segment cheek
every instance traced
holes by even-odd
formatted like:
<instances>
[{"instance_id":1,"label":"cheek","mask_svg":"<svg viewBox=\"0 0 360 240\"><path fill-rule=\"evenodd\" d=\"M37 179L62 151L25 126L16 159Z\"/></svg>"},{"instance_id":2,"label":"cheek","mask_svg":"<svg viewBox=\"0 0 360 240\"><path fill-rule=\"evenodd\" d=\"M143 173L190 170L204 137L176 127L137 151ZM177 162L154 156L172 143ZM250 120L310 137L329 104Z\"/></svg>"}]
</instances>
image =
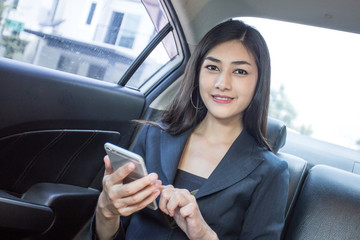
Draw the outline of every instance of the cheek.
<instances>
[{"instance_id":1,"label":"cheek","mask_svg":"<svg viewBox=\"0 0 360 240\"><path fill-rule=\"evenodd\" d=\"M257 73L252 80L248 82L247 88L248 88L250 95L251 93L251 99L254 96L256 87L257 85L258 80L257 75Z\"/></svg>"},{"instance_id":2,"label":"cheek","mask_svg":"<svg viewBox=\"0 0 360 240\"><path fill-rule=\"evenodd\" d=\"M257 79L249 81L245 81L238 85L237 90L238 88L238 92L240 92L240 96L242 96L247 103L250 103L255 93L256 86L257 82Z\"/></svg>"},{"instance_id":3,"label":"cheek","mask_svg":"<svg viewBox=\"0 0 360 240\"><path fill-rule=\"evenodd\" d=\"M200 73L199 80L199 90L202 98L203 97L205 96L205 93L209 92L212 88L213 87L211 79L208 75Z\"/></svg>"},{"instance_id":4,"label":"cheek","mask_svg":"<svg viewBox=\"0 0 360 240\"><path fill-rule=\"evenodd\" d=\"M199 78L199 84L198 89L199 87L200 98L204 101L205 94L203 93L206 91L205 88L205 83L203 74L200 73Z\"/></svg>"},{"instance_id":5,"label":"cheek","mask_svg":"<svg viewBox=\"0 0 360 240\"><path fill-rule=\"evenodd\" d=\"M251 83L249 83L248 87L248 91L251 99L252 99L255 93L256 85L257 85L257 81L256 80Z\"/></svg>"}]
</instances>

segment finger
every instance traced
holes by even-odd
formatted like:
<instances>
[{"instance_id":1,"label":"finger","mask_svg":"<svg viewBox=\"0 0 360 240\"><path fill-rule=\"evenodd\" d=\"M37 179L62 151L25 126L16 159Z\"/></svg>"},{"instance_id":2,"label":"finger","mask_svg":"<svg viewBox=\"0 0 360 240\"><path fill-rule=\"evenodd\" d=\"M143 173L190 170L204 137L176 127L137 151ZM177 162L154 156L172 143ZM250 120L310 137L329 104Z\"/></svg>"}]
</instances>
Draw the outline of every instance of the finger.
<instances>
[{"instance_id":1,"label":"finger","mask_svg":"<svg viewBox=\"0 0 360 240\"><path fill-rule=\"evenodd\" d=\"M121 217L122 216L128 216L144 208L150 204L152 202L159 196L161 192L157 189L145 199L141 202L137 204L128 206L120 209L118 211Z\"/></svg>"},{"instance_id":2,"label":"finger","mask_svg":"<svg viewBox=\"0 0 360 240\"><path fill-rule=\"evenodd\" d=\"M109 175L114 172L114 170L112 166L109 158L107 154L104 158L105 168L105 175Z\"/></svg>"},{"instance_id":3,"label":"finger","mask_svg":"<svg viewBox=\"0 0 360 240\"><path fill-rule=\"evenodd\" d=\"M159 188L160 192L164 190L166 188L164 187L166 186L163 185L159 186Z\"/></svg>"},{"instance_id":4,"label":"finger","mask_svg":"<svg viewBox=\"0 0 360 240\"><path fill-rule=\"evenodd\" d=\"M110 194L109 192L109 197L112 199L129 197L139 192L147 187L155 184L158 179L158 175L156 173L152 173L142 178L136 180L132 182L126 184L122 184L114 185L112 189L113 190ZM160 187L160 184L159 186L156 187Z\"/></svg>"},{"instance_id":5,"label":"finger","mask_svg":"<svg viewBox=\"0 0 360 240\"><path fill-rule=\"evenodd\" d=\"M162 210L165 214L169 215L170 214L166 207L169 200L173 192L174 188L172 185L168 185L166 186L162 186L163 188L161 192L161 194L159 202L159 206L160 210Z\"/></svg>"},{"instance_id":6,"label":"finger","mask_svg":"<svg viewBox=\"0 0 360 240\"><path fill-rule=\"evenodd\" d=\"M115 185L113 184L121 183L135 168L135 164L131 162L120 167L115 171L111 174L107 180L107 184L110 186Z\"/></svg>"},{"instance_id":7,"label":"finger","mask_svg":"<svg viewBox=\"0 0 360 240\"><path fill-rule=\"evenodd\" d=\"M195 216L198 209L197 204L191 202L189 203L183 207L181 208L179 212L182 218L188 218L186 217L193 218Z\"/></svg>"},{"instance_id":8,"label":"finger","mask_svg":"<svg viewBox=\"0 0 360 240\"><path fill-rule=\"evenodd\" d=\"M117 184L122 183L123 179L128 175L135 169L135 165L132 163L128 163L121 167L111 174L109 175L105 175L102 182L104 191L108 192L112 188L117 185Z\"/></svg>"},{"instance_id":9,"label":"finger","mask_svg":"<svg viewBox=\"0 0 360 240\"><path fill-rule=\"evenodd\" d=\"M134 205L138 204L142 202L151 196L155 192L160 192L159 187L161 186L161 182L160 180L156 180L154 183L149 185L144 189L140 191L135 194L128 197L123 198L119 200L120 204L126 206Z\"/></svg>"},{"instance_id":10,"label":"finger","mask_svg":"<svg viewBox=\"0 0 360 240\"><path fill-rule=\"evenodd\" d=\"M169 212L169 215L173 217L175 213L175 210L180 207L184 205L188 202L181 191L174 191L167 204L166 207Z\"/></svg>"},{"instance_id":11,"label":"finger","mask_svg":"<svg viewBox=\"0 0 360 240\"><path fill-rule=\"evenodd\" d=\"M159 207L161 211L168 215L170 214L166 207L167 205L167 203L169 199L168 195L167 197L166 189L164 189L161 191L161 195L159 201Z\"/></svg>"},{"instance_id":12,"label":"finger","mask_svg":"<svg viewBox=\"0 0 360 240\"><path fill-rule=\"evenodd\" d=\"M180 208L191 202L192 198L191 194L187 190L183 189L175 189L171 191L172 193L166 205L166 208L169 213L170 216L174 216L175 212L178 209L176 208ZM168 193L167 193L169 189L168 188L166 192L165 190L165 196L166 198Z\"/></svg>"},{"instance_id":13,"label":"finger","mask_svg":"<svg viewBox=\"0 0 360 240\"><path fill-rule=\"evenodd\" d=\"M161 187L162 191L163 191L165 192L161 194L167 195L165 196L168 198L169 198L174 190L175 189L173 185L162 185Z\"/></svg>"}]
</instances>

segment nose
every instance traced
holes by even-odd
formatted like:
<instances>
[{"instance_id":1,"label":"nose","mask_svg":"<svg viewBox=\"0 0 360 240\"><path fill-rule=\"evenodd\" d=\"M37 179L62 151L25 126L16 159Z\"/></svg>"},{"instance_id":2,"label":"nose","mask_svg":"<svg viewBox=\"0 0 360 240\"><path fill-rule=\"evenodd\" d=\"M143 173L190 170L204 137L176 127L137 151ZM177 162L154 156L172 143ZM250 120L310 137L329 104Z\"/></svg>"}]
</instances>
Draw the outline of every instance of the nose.
<instances>
[{"instance_id":1,"label":"nose","mask_svg":"<svg viewBox=\"0 0 360 240\"><path fill-rule=\"evenodd\" d=\"M222 72L224 73L220 74L215 84L215 88L216 88L222 91L226 90L230 90L231 88L231 75L230 77L228 73Z\"/></svg>"}]
</instances>

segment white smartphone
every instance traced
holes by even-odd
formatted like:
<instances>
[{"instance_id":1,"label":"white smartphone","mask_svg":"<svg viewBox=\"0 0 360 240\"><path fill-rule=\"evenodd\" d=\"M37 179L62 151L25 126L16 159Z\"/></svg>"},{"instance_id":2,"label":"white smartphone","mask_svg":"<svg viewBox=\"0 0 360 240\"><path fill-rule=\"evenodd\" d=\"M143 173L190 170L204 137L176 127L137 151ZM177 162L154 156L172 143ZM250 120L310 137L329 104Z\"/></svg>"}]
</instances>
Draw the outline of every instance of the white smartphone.
<instances>
[{"instance_id":1,"label":"white smartphone","mask_svg":"<svg viewBox=\"0 0 360 240\"><path fill-rule=\"evenodd\" d=\"M128 163L128 162L132 162L134 163L136 167L123 181L125 184L133 181L148 175L145 164L143 158L139 155L135 153L115 145L110 143L105 143L104 147L106 152L115 171L120 167ZM147 207L155 211L158 207L156 201L151 202Z\"/></svg>"}]
</instances>

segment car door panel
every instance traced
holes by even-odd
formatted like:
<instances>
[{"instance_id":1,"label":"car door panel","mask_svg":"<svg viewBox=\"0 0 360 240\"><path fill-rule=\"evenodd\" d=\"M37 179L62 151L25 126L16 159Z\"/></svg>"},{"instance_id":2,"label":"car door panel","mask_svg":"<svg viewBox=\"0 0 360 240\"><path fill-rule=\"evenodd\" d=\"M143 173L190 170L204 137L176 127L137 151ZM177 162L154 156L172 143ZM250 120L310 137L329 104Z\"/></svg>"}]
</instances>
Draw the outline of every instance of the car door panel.
<instances>
[{"instance_id":1,"label":"car door panel","mask_svg":"<svg viewBox=\"0 0 360 240\"><path fill-rule=\"evenodd\" d=\"M104 157L103 144L108 141L119 144L120 134L114 131L84 130L43 130L41 131L28 132L10 136L0 140L0 155L4 161L0 161L0 189L4 189L17 194L22 194L34 184L40 182L45 182L64 183L84 187L90 187L94 178L103 166L102 158Z\"/></svg>"},{"instance_id":2,"label":"car door panel","mask_svg":"<svg viewBox=\"0 0 360 240\"><path fill-rule=\"evenodd\" d=\"M93 129L127 131L131 125L128 120L136 119L140 117L144 103L144 96L140 92L120 86L60 72L13 61L14 60L1 59L0 64L0 99L1 105L0 137L7 136L11 134L33 130L42 130L46 125L48 129L70 128L75 129ZM129 138L125 138L122 143L125 145ZM125 137L128 134L121 134Z\"/></svg>"},{"instance_id":3,"label":"car door panel","mask_svg":"<svg viewBox=\"0 0 360 240\"><path fill-rule=\"evenodd\" d=\"M0 190L0 210L2 214L2 218L0 218L0 225L1 237L7 239L12 239L24 237L34 234L43 232L50 227L53 222L54 218L54 211L50 207L29 202L27 202L19 198L17 198L5 192ZM22 214L15 214L20 213Z\"/></svg>"},{"instance_id":4,"label":"car door panel","mask_svg":"<svg viewBox=\"0 0 360 240\"><path fill-rule=\"evenodd\" d=\"M0 209L3 219L0 223L0 233L10 238L33 237L40 239L65 239L72 238L89 219L93 213L101 185L101 181L104 170L103 158L105 154L103 146L105 142L111 142L124 147L128 147L136 126L131 120L140 118L145 104L145 97L138 91L116 85L43 68L6 59L0 59L0 100L1 104L0 113ZM35 225L30 228L22 227L24 221L35 212L41 213L36 215L41 217L32 220ZM5 210L16 209L17 213L17 219L13 219L10 212Z\"/></svg>"}]
</instances>

